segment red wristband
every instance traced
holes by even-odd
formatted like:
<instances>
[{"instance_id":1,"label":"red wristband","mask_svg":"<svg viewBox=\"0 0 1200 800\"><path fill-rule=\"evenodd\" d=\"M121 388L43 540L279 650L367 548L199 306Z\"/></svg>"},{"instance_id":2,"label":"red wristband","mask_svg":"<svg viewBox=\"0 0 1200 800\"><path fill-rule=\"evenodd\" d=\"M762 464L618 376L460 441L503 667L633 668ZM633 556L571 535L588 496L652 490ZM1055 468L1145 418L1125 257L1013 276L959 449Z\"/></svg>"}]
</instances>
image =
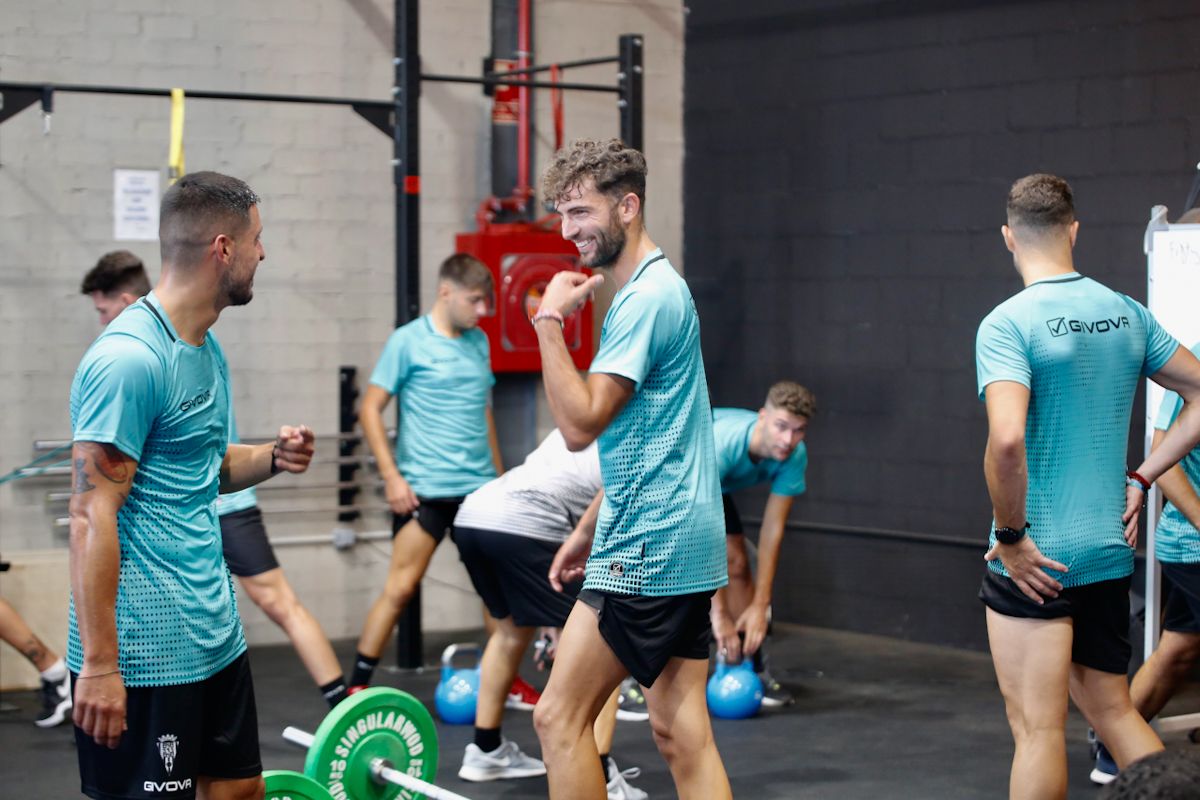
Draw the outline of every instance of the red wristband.
<instances>
[{"instance_id":1,"label":"red wristband","mask_svg":"<svg viewBox=\"0 0 1200 800\"><path fill-rule=\"evenodd\" d=\"M1135 480L1140 484L1144 492L1149 493L1152 483L1142 476L1137 472L1133 470L1128 470L1126 473L1127 478Z\"/></svg>"}]
</instances>

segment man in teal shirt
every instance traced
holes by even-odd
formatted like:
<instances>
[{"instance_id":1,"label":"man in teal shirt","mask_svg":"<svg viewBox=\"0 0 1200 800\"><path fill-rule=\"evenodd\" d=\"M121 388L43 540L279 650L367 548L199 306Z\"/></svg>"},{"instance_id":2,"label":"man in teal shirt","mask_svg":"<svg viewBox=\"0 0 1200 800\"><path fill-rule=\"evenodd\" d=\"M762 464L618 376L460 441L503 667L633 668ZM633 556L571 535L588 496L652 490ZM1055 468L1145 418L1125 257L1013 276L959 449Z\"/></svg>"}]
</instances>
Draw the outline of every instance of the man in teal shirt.
<instances>
[{"instance_id":1,"label":"man in teal shirt","mask_svg":"<svg viewBox=\"0 0 1200 800\"><path fill-rule=\"evenodd\" d=\"M744 409L715 408L713 424L724 508L729 584L714 595L711 616L719 657L736 664L744 655L754 657L754 666L764 684L764 706L782 706L795 701L766 668L763 646L768 630L773 586L786 523L795 498L806 491L807 450L804 441L810 419L816 409L816 399L808 389L792 381L780 381L770 388L764 406L757 412ZM758 557L756 573L752 581L747 543L732 493L764 483L771 484L757 546Z\"/></svg>"},{"instance_id":2,"label":"man in teal shirt","mask_svg":"<svg viewBox=\"0 0 1200 800\"><path fill-rule=\"evenodd\" d=\"M93 798L146 796L146 792L248 799L263 796L252 681L231 579L223 561L214 501L219 492L238 491L283 471L304 472L312 458L313 436L307 427L282 426L275 442L258 446L228 445L228 371L223 354L209 330L225 307L249 303L257 264L264 258L257 196L240 180L207 171L184 176L164 194L160 216L162 274L156 290L123 311L90 347L78 367L71 391L73 486L70 506L72 599L69 623L68 663L73 674L76 740L83 792Z\"/></svg>"},{"instance_id":3,"label":"man in teal shirt","mask_svg":"<svg viewBox=\"0 0 1200 800\"><path fill-rule=\"evenodd\" d=\"M727 582L722 510L706 378L700 348L699 321L689 289L644 228L645 158L616 139L605 142L582 140L559 152L544 178L544 194L561 216L563 237L574 242L585 267L609 267L618 289L602 328L600 346L586 380L575 370L561 333L564 317L578 309L603 278L564 270L551 279L535 317L549 408L569 448L577 451L598 440L605 495L594 534L578 528L560 549L549 574L554 586L584 576L584 586L564 628L550 681L534 712L552 797L604 796L605 777L594 740L593 725L604 702L628 673L643 685L658 747L669 764L679 797L721 799L732 794L712 733L704 695L711 631L708 616L712 592Z\"/></svg>"},{"instance_id":4,"label":"man in teal shirt","mask_svg":"<svg viewBox=\"0 0 1200 800\"><path fill-rule=\"evenodd\" d=\"M431 312L396 329L388 339L372 374L360 410L360 422L384 483L387 501L393 513L392 555L385 585L369 611L360 636L350 684L354 688L368 684L397 619L414 594L438 545L451 529L461 500L502 471L489 393L495 381L491 371L487 335L477 327L479 319L488 312L493 292L491 273L481 261L467 254L454 254L445 260L439 270L437 299ZM389 446L382 412L397 394L401 406L394 454Z\"/></svg>"},{"instance_id":5,"label":"man in teal shirt","mask_svg":"<svg viewBox=\"0 0 1200 800\"><path fill-rule=\"evenodd\" d=\"M993 310L981 323L976 346L979 396L986 401L989 433L984 468L994 514L980 599L985 603L990 648L1016 746L1010 778L1012 796L1066 797L1065 725L1068 693L1122 765L1162 748L1161 742L1133 707L1125 675L1131 650L1128 634L1129 591L1138 516L1146 488L1200 441L1200 362L1166 333L1143 306L1074 271L1072 252L1078 230L1070 187L1062 178L1038 173L1018 180L1009 192L1003 237L1026 288ZM1161 446L1133 471L1124 470L1132 402L1142 376L1148 376L1185 397L1185 409Z\"/></svg>"},{"instance_id":6,"label":"man in teal shirt","mask_svg":"<svg viewBox=\"0 0 1200 800\"><path fill-rule=\"evenodd\" d=\"M1155 557L1160 562L1164 581L1162 632L1157 647L1136 673L1130 689L1131 699L1139 714L1148 721L1159 714L1181 684L1190 677L1200 656L1200 448L1196 448L1158 478L1158 484L1166 500L1155 531ZM1162 445L1167 432L1179 417L1184 402L1176 392L1167 392L1163 399L1153 426L1152 451ZM1116 777L1117 768L1106 746L1101 742L1092 776L1094 782L1104 784ZM1200 357L1200 342L1191 347L1192 354Z\"/></svg>"}]
</instances>

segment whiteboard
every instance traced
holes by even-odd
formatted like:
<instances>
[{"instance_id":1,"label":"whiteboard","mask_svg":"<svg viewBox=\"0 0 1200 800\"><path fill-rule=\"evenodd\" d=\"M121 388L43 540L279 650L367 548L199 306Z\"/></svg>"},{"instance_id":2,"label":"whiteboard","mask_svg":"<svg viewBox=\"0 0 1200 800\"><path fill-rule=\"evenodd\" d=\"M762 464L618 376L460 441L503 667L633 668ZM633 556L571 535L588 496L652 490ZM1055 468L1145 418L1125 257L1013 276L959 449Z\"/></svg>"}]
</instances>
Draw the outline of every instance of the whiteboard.
<instances>
[{"instance_id":1,"label":"whiteboard","mask_svg":"<svg viewBox=\"0 0 1200 800\"><path fill-rule=\"evenodd\" d=\"M1176 225L1167 223L1167 207L1154 206L1144 240L1144 247L1148 263L1148 308L1157 320L1185 347L1190 348L1200 341L1200 224ZM1156 484L1147 499L1149 510L1146 526L1146 611L1144 651L1147 659L1157 644L1159 633L1159 574L1154 552L1154 535L1162 498ZM1154 423L1165 391L1153 381L1147 381L1147 401L1145 411L1145 452L1149 455Z\"/></svg>"}]
</instances>

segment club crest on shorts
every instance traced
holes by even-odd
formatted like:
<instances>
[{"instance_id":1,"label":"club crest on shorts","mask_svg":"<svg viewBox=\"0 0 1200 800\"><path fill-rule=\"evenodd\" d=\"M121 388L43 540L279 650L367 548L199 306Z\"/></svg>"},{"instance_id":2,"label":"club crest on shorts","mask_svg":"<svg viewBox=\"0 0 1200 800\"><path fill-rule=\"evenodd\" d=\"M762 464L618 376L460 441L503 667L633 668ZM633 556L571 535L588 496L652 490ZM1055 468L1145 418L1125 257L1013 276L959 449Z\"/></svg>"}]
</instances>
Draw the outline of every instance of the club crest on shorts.
<instances>
[{"instance_id":1,"label":"club crest on shorts","mask_svg":"<svg viewBox=\"0 0 1200 800\"><path fill-rule=\"evenodd\" d=\"M623 577L624 571L623 564L615 561L611 562L608 569L610 576L618 578Z\"/></svg>"},{"instance_id":2,"label":"club crest on shorts","mask_svg":"<svg viewBox=\"0 0 1200 800\"><path fill-rule=\"evenodd\" d=\"M178 748L178 739L175 735L165 734L157 738L157 746L159 754L163 761L167 774L170 775L172 771Z\"/></svg>"}]
</instances>

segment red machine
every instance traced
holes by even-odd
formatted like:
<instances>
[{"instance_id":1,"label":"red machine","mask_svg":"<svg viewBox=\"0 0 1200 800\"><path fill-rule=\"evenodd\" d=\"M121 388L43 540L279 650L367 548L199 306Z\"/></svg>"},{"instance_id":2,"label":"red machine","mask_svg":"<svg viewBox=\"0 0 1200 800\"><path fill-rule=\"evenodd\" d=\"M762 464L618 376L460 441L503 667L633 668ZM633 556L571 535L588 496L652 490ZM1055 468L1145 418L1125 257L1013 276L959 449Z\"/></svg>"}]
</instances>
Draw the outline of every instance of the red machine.
<instances>
[{"instance_id":1,"label":"red machine","mask_svg":"<svg viewBox=\"0 0 1200 800\"><path fill-rule=\"evenodd\" d=\"M482 221L480 232L457 234L455 250L473 255L491 268L496 292L494 313L480 321L480 327L489 337L492 368L494 372L538 372L541 368L537 337L529 318L537 309L545 287L554 274L563 270L591 272L578 264L578 253L574 244L562 238L557 228L538 223L489 223ZM587 369L593 357L593 304L590 300L581 310L566 319L564 337L575 364L580 369Z\"/></svg>"}]
</instances>

